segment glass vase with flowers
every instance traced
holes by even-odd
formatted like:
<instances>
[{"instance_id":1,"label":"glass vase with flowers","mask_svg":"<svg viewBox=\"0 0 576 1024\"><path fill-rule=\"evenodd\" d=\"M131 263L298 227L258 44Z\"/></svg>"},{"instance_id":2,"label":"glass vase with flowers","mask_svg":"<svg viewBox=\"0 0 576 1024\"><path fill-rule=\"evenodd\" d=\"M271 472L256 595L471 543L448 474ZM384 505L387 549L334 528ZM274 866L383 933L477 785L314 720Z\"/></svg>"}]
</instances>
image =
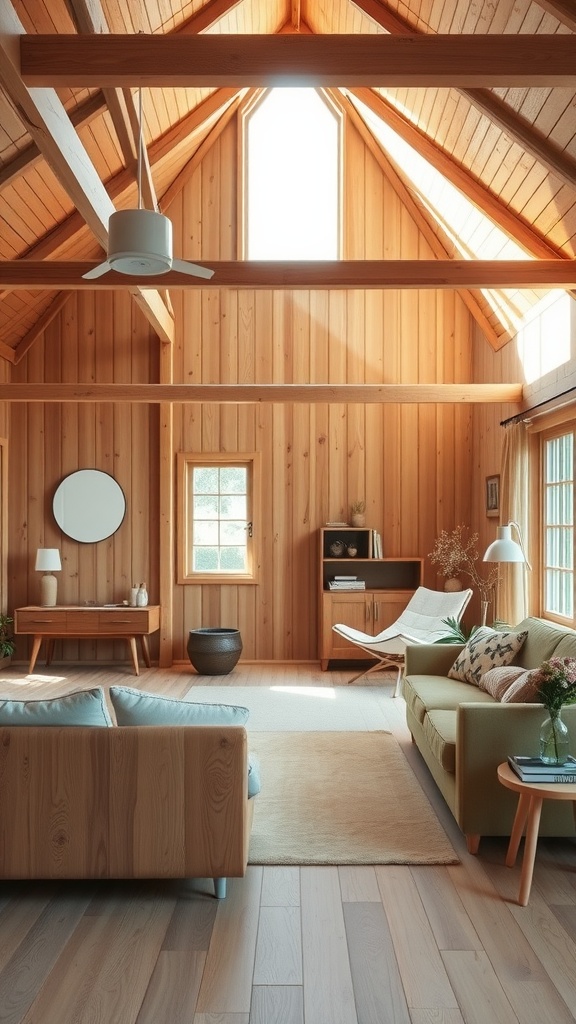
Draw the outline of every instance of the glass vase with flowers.
<instances>
[{"instance_id":1,"label":"glass vase with flowers","mask_svg":"<svg viewBox=\"0 0 576 1024\"><path fill-rule=\"evenodd\" d=\"M549 715L543 722L540 731L540 758L547 764L563 764L569 753L569 735L567 727L560 714L564 705L576 703L576 659L568 657L553 657L543 663L533 676L535 687L535 700L543 704Z\"/></svg>"}]
</instances>

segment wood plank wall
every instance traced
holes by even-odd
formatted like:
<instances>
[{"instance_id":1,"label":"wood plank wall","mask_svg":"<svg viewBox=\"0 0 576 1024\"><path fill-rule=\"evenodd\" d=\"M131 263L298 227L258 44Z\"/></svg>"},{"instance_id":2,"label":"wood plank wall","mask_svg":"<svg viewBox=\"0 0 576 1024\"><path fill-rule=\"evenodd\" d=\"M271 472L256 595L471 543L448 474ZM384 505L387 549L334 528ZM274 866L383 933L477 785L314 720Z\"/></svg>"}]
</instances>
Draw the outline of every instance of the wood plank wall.
<instances>
[{"instance_id":1,"label":"wood plank wall","mask_svg":"<svg viewBox=\"0 0 576 1024\"><path fill-rule=\"evenodd\" d=\"M368 525L381 530L386 555L427 555L439 530L474 521L469 481L473 447L471 406L257 405L221 406L205 404L174 407L174 449L189 451L261 451L265 486L260 531L263 569L259 586L173 586L173 660L184 660L188 629L198 626L239 626L247 659L317 659L317 530L328 519L346 519L352 500L366 499ZM158 565L158 411L154 407L36 406L13 408L10 436L11 472L9 594L11 608L36 600L38 582L33 567L37 546L60 546L66 564L58 583L62 602L122 599L134 575L146 577L152 601L157 600L160 571L174 577L173 565ZM191 290L171 293L179 333L174 348L173 382L458 382L472 380L471 316L458 295L451 292L330 292L301 290L290 292ZM15 371L13 380L158 381L159 345L126 295L77 293ZM346 258L432 258L431 252L354 130L346 131L345 186ZM175 251L188 258L232 258L236 257L237 127L232 121L169 212L174 224ZM84 546L63 539L50 513L50 497L63 474L90 465L113 473L128 493L127 521L110 541ZM113 653L104 642L93 651L67 643L65 657L107 659ZM425 582L434 588L439 582L428 561Z\"/></svg>"}]
</instances>

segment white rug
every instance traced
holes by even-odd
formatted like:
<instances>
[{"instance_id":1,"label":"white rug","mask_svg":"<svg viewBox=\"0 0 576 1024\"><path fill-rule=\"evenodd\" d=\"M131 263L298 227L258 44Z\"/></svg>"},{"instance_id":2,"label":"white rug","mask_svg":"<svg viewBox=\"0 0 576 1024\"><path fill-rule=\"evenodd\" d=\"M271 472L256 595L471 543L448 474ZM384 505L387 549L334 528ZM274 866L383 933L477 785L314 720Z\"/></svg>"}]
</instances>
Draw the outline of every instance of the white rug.
<instances>
[{"instance_id":1,"label":"white rug","mask_svg":"<svg viewBox=\"0 0 576 1024\"><path fill-rule=\"evenodd\" d=\"M282 731L309 732L334 731L361 731L390 730L390 722L386 714L391 698L376 687L324 687L305 686L301 687L274 685L269 687L263 686L192 686L185 696L187 700L208 703L234 704L246 707L250 710L249 731L276 732Z\"/></svg>"}]
</instances>

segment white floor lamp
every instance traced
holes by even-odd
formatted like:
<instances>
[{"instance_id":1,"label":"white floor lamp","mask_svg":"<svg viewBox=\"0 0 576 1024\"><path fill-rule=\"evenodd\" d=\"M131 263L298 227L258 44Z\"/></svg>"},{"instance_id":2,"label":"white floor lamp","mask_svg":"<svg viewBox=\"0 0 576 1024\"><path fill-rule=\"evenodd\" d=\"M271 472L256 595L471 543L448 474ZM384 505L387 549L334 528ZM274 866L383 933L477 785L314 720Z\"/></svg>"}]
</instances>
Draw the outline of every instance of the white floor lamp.
<instances>
[{"instance_id":1,"label":"white floor lamp","mask_svg":"<svg viewBox=\"0 0 576 1024\"><path fill-rule=\"evenodd\" d=\"M39 548L37 551L35 569L44 573L40 581L40 605L44 607L51 607L56 605L57 601L57 579L53 574L54 571L61 571L61 563L60 554L58 549L49 549Z\"/></svg>"},{"instance_id":2,"label":"white floor lamp","mask_svg":"<svg viewBox=\"0 0 576 1024\"><path fill-rule=\"evenodd\" d=\"M511 521L506 525L497 528L497 539L489 545L483 557L483 561L499 563L524 563L528 569L532 568L525 551L521 530L518 523ZM514 527L518 537L517 541L512 538L512 527Z\"/></svg>"}]
</instances>

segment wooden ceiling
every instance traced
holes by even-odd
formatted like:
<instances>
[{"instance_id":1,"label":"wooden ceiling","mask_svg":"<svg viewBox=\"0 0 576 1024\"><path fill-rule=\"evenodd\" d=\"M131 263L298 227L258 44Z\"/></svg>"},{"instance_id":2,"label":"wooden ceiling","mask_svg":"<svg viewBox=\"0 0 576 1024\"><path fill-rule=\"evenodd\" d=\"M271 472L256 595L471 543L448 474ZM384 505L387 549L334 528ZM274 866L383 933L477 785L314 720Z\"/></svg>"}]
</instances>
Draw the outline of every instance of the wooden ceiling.
<instances>
[{"instance_id":1,"label":"wooden ceiling","mask_svg":"<svg viewBox=\"0 0 576 1024\"><path fill-rule=\"evenodd\" d=\"M467 267L457 247L432 224L438 266L327 265L258 267L211 264L217 270L211 286L290 287L312 282L318 287L419 287L526 288L524 303L529 305L549 286L576 289L576 9L572 0L403 0L67 0L0 0L0 356L17 363L75 288L85 286L80 274L102 256L111 211L136 205L137 86L143 86L146 153L143 193L145 204L165 211L250 88L287 80L333 87L348 115L359 120L368 109L418 151L518 246L529 262L486 260ZM115 286L129 287L161 338L173 338L172 312L163 290L173 279L156 279L157 291L139 288L133 280L115 274ZM511 336L495 317L487 315L493 345ZM383 162L388 158L365 117L360 126ZM414 189L407 171L394 167L408 204ZM184 279L187 287L199 287L197 279Z\"/></svg>"}]
</instances>

